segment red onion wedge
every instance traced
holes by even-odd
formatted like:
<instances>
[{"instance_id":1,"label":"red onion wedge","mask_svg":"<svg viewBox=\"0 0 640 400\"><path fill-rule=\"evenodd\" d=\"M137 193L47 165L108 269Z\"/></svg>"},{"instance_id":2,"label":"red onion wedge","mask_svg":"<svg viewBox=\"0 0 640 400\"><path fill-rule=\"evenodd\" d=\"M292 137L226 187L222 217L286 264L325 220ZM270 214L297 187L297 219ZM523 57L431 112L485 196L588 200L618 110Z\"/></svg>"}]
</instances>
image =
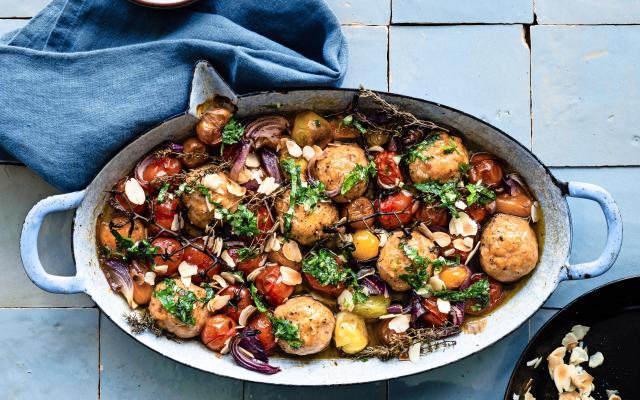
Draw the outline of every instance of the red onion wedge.
<instances>
[{"instance_id":1,"label":"red onion wedge","mask_svg":"<svg viewBox=\"0 0 640 400\"><path fill-rule=\"evenodd\" d=\"M277 148L280 139L283 133L288 130L289 124L286 118L278 115L270 115L257 118L246 126L245 137L253 143L253 147L257 149L264 147L268 147L273 149Z\"/></svg>"},{"instance_id":2,"label":"red onion wedge","mask_svg":"<svg viewBox=\"0 0 640 400\"><path fill-rule=\"evenodd\" d=\"M259 151L259 156L261 160L261 163L268 175L274 178L276 183L282 183L282 178L278 163L278 159L276 155L270 150L264 148Z\"/></svg>"},{"instance_id":3,"label":"red onion wedge","mask_svg":"<svg viewBox=\"0 0 640 400\"><path fill-rule=\"evenodd\" d=\"M464 302L459 302L452 305L450 313L451 319L452 322L454 326L462 326L463 323L465 318L465 314L464 310L465 304Z\"/></svg>"},{"instance_id":4,"label":"red onion wedge","mask_svg":"<svg viewBox=\"0 0 640 400\"><path fill-rule=\"evenodd\" d=\"M232 356L237 364L242 367L249 370L265 374L274 374L281 371L280 368L268 364L268 357L262 345L257 337L258 331L254 330L244 330L231 339L230 350Z\"/></svg>"},{"instance_id":5,"label":"red onion wedge","mask_svg":"<svg viewBox=\"0 0 640 400\"><path fill-rule=\"evenodd\" d=\"M244 167L247 158L250 152L252 147L250 143L242 143L241 148L235 160L229 173L230 179L237 181L240 173Z\"/></svg>"},{"instance_id":6,"label":"red onion wedge","mask_svg":"<svg viewBox=\"0 0 640 400\"><path fill-rule=\"evenodd\" d=\"M132 308L136 306L133 300L133 280L129 272L129 266L124 262L119 260L111 259L105 261L105 264L108 268L107 275L108 281L112 290L120 292L125 298Z\"/></svg>"}]
</instances>

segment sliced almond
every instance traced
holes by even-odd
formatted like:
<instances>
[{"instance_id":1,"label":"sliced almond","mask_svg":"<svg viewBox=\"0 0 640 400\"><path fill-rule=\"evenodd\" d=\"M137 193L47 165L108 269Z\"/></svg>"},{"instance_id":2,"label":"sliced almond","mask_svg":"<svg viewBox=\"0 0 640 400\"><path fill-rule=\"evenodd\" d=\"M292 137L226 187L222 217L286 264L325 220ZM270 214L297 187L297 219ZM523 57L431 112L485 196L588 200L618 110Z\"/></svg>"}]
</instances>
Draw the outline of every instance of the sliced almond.
<instances>
[{"instance_id":1,"label":"sliced almond","mask_svg":"<svg viewBox=\"0 0 640 400\"><path fill-rule=\"evenodd\" d=\"M228 282L232 284L237 282L238 283L244 283L244 281L239 275L226 271L220 273L220 276Z\"/></svg>"},{"instance_id":2,"label":"sliced almond","mask_svg":"<svg viewBox=\"0 0 640 400\"><path fill-rule=\"evenodd\" d=\"M562 346L557 348L547 357L548 365L548 369L551 377L553 377L553 372L555 368L559 365L564 363L563 359L566 353L566 348Z\"/></svg>"},{"instance_id":3,"label":"sliced almond","mask_svg":"<svg viewBox=\"0 0 640 400\"><path fill-rule=\"evenodd\" d=\"M245 195L247 190L246 187L242 186L239 185L234 182L227 185L227 189L229 193L238 197L241 197Z\"/></svg>"},{"instance_id":4,"label":"sliced almond","mask_svg":"<svg viewBox=\"0 0 640 400\"><path fill-rule=\"evenodd\" d=\"M539 218L539 203L536 201L534 201L531 207L531 221L534 223L538 222Z\"/></svg>"},{"instance_id":5,"label":"sliced almond","mask_svg":"<svg viewBox=\"0 0 640 400\"><path fill-rule=\"evenodd\" d=\"M208 302L207 307L208 310L214 312L223 308L227 305L231 297L230 295L215 295L213 299Z\"/></svg>"},{"instance_id":6,"label":"sliced almond","mask_svg":"<svg viewBox=\"0 0 640 400\"><path fill-rule=\"evenodd\" d=\"M279 184L275 182L275 178L271 177L267 177L260 185L258 188L257 192L262 194L269 195L275 191L280 185Z\"/></svg>"},{"instance_id":7,"label":"sliced almond","mask_svg":"<svg viewBox=\"0 0 640 400\"><path fill-rule=\"evenodd\" d=\"M196 274L198 269L196 265L191 264L185 261L182 261L178 267L178 270L181 277L188 277L192 276Z\"/></svg>"},{"instance_id":8,"label":"sliced almond","mask_svg":"<svg viewBox=\"0 0 640 400\"><path fill-rule=\"evenodd\" d=\"M215 239L212 250L213 254L219 257L221 254L222 248L224 243L222 238L219 237Z\"/></svg>"},{"instance_id":9,"label":"sliced almond","mask_svg":"<svg viewBox=\"0 0 640 400\"><path fill-rule=\"evenodd\" d=\"M434 240L434 234L424 223L420 223L418 226L418 230L426 237L431 240Z\"/></svg>"},{"instance_id":10,"label":"sliced almond","mask_svg":"<svg viewBox=\"0 0 640 400\"><path fill-rule=\"evenodd\" d=\"M411 319L410 315L404 314L402 315L397 315L389 322L388 327L392 330L397 333L403 333L409 328L409 324Z\"/></svg>"},{"instance_id":11,"label":"sliced almond","mask_svg":"<svg viewBox=\"0 0 640 400\"><path fill-rule=\"evenodd\" d=\"M480 246L481 241L478 241L475 246L468 255L466 259L464 264L467 265L475 255L477 252Z\"/></svg>"},{"instance_id":12,"label":"sliced almond","mask_svg":"<svg viewBox=\"0 0 640 400\"><path fill-rule=\"evenodd\" d=\"M130 178L125 183L124 190L126 196L131 203L137 205L141 205L145 203L146 197L145 193L141 185L136 179Z\"/></svg>"},{"instance_id":13,"label":"sliced almond","mask_svg":"<svg viewBox=\"0 0 640 400\"><path fill-rule=\"evenodd\" d=\"M230 349L230 342L232 338L232 336L225 341L223 348L220 350L220 354L224 355L225 354L229 353Z\"/></svg>"},{"instance_id":14,"label":"sliced almond","mask_svg":"<svg viewBox=\"0 0 640 400\"><path fill-rule=\"evenodd\" d=\"M259 267L254 270L246 276L247 281L254 281L257 277L265 268L266 267L262 266L260 267Z\"/></svg>"},{"instance_id":15,"label":"sliced almond","mask_svg":"<svg viewBox=\"0 0 640 400\"><path fill-rule=\"evenodd\" d=\"M596 352L589 358L589 362L588 363L589 367L594 368L595 368L603 364L604 360L604 355L600 352Z\"/></svg>"},{"instance_id":16,"label":"sliced almond","mask_svg":"<svg viewBox=\"0 0 640 400\"><path fill-rule=\"evenodd\" d=\"M188 289L190 287L191 283L191 276L186 276L188 277L180 277L181 281L185 287L186 288Z\"/></svg>"},{"instance_id":17,"label":"sliced almond","mask_svg":"<svg viewBox=\"0 0 640 400\"><path fill-rule=\"evenodd\" d=\"M570 332L566 334L562 340L561 344L570 351L575 347L576 347L578 343L578 339L577 338L573 332Z\"/></svg>"},{"instance_id":18,"label":"sliced almond","mask_svg":"<svg viewBox=\"0 0 640 400\"><path fill-rule=\"evenodd\" d=\"M384 148L380 146L372 146L368 148L368 150L370 153L373 152L383 152L384 150Z\"/></svg>"},{"instance_id":19,"label":"sliced almond","mask_svg":"<svg viewBox=\"0 0 640 400\"><path fill-rule=\"evenodd\" d=\"M225 288L228 287L228 284L226 280L221 276L216 274L212 276L212 280L216 281L221 288Z\"/></svg>"},{"instance_id":20,"label":"sliced almond","mask_svg":"<svg viewBox=\"0 0 640 400\"><path fill-rule=\"evenodd\" d=\"M295 141L291 140L286 140L286 144L287 150L290 155L295 158L301 157L302 155L302 150L298 144Z\"/></svg>"},{"instance_id":21,"label":"sliced almond","mask_svg":"<svg viewBox=\"0 0 640 400\"><path fill-rule=\"evenodd\" d=\"M559 393L566 391L571 391L572 382L571 377L572 370L574 367L563 363L559 365L554 369L553 374L553 380Z\"/></svg>"},{"instance_id":22,"label":"sliced almond","mask_svg":"<svg viewBox=\"0 0 640 400\"><path fill-rule=\"evenodd\" d=\"M398 165L399 165L402 159L402 156L401 155L397 155L393 157L394 162Z\"/></svg>"},{"instance_id":23,"label":"sliced almond","mask_svg":"<svg viewBox=\"0 0 640 400\"><path fill-rule=\"evenodd\" d=\"M385 314L380 316L377 318L383 320L387 319L391 319L394 318L398 316L398 314Z\"/></svg>"},{"instance_id":24,"label":"sliced almond","mask_svg":"<svg viewBox=\"0 0 640 400\"><path fill-rule=\"evenodd\" d=\"M288 285L293 286L298 285L302 283L302 278L301 274L297 271L289 267L281 266L280 269L280 273L282 278L282 282Z\"/></svg>"},{"instance_id":25,"label":"sliced almond","mask_svg":"<svg viewBox=\"0 0 640 400\"><path fill-rule=\"evenodd\" d=\"M462 224L462 232L461 232L463 236L474 236L477 234L478 230L478 224L465 213L463 211L460 215Z\"/></svg>"},{"instance_id":26,"label":"sliced almond","mask_svg":"<svg viewBox=\"0 0 640 400\"><path fill-rule=\"evenodd\" d=\"M257 168L261 166L260 161L256 154L252 152L247 155L245 162L245 165L250 168Z\"/></svg>"},{"instance_id":27,"label":"sliced almond","mask_svg":"<svg viewBox=\"0 0 640 400\"><path fill-rule=\"evenodd\" d=\"M180 228L180 216L179 214L175 214L173 219L172 221L171 228L170 226L171 231L178 231Z\"/></svg>"},{"instance_id":28,"label":"sliced almond","mask_svg":"<svg viewBox=\"0 0 640 400\"><path fill-rule=\"evenodd\" d=\"M166 265L157 265L152 269L157 273L162 274L166 274L168 270L168 266Z\"/></svg>"},{"instance_id":29,"label":"sliced almond","mask_svg":"<svg viewBox=\"0 0 640 400\"><path fill-rule=\"evenodd\" d=\"M283 245L282 246L282 255L289 260L294 262L298 262L302 261L302 255L297 242L293 240L290 240Z\"/></svg>"},{"instance_id":30,"label":"sliced almond","mask_svg":"<svg viewBox=\"0 0 640 400\"><path fill-rule=\"evenodd\" d=\"M417 363L419 361L421 349L421 343L414 343L409 347L408 351L408 355L409 361L413 363Z\"/></svg>"},{"instance_id":31,"label":"sliced almond","mask_svg":"<svg viewBox=\"0 0 640 400\"><path fill-rule=\"evenodd\" d=\"M313 147L307 145L303 147L302 151L302 155L304 159L308 161L312 159L315 155L315 151L313 148Z\"/></svg>"},{"instance_id":32,"label":"sliced almond","mask_svg":"<svg viewBox=\"0 0 640 400\"><path fill-rule=\"evenodd\" d=\"M456 238L458 239L453 240L453 247L458 250L465 252L469 252L474 248L471 246L469 246L468 242L465 242L465 240L461 238Z\"/></svg>"},{"instance_id":33,"label":"sliced almond","mask_svg":"<svg viewBox=\"0 0 640 400\"><path fill-rule=\"evenodd\" d=\"M543 358L542 357L538 357L536 358L531 360L526 363L526 365L530 367L537 368L540 364Z\"/></svg>"},{"instance_id":34,"label":"sliced almond","mask_svg":"<svg viewBox=\"0 0 640 400\"><path fill-rule=\"evenodd\" d=\"M577 340L583 340L586 335L590 329L591 328L586 326L580 325L576 325L571 328L571 331L575 336Z\"/></svg>"},{"instance_id":35,"label":"sliced almond","mask_svg":"<svg viewBox=\"0 0 640 400\"><path fill-rule=\"evenodd\" d=\"M429 280L428 282L432 289L436 291L445 290L446 286L444 282L438 277L440 276L432 276Z\"/></svg>"},{"instance_id":36,"label":"sliced almond","mask_svg":"<svg viewBox=\"0 0 640 400\"><path fill-rule=\"evenodd\" d=\"M152 271L149 271L145 273L144 278L144 282L150 285L155 285L155 283L156 273Z\"/></svg>"},{"instance_id":37,"label":"sliced almond","mask_svg":"<svg viewBox=\"0 0 640 400\"><path fill-rule=\"evenodd\" d=\"M239 325L244 326L246 326L249 318L257 309L254 305L249 305L241 311L238 321Z\"/></svg>"},{"instance_id":38,"label":"sliced almond","mask_svg":"<svg viewBox=\"0 0 640 400\"><path fill-rule=\"evenodd\" d=\"M529 388L525 394L524 395L524 399L522 400L536 400L536 398L530 393L530 389Z\"/></svg>"},{"instance_id":39,"label":"sliced almond","mask_svg":"<svg viewBox=\"0 0 640 400\"><path fill-rule=\"evenodd\" d=\"M439 246L443 248L449 246L451 243L451 236L444 232L433 232L432 237L433 239L438 245Z\"/></svg>"},{"instance_id":40,"label":"sliced almond","mask_svg":"<svg viewBox=\"0 0 640 400\"><path fill-rule=\"evenodd\" d=\"M341 311L349 311L349 312L353 310L355 306L353 299L353 295L351 291L347 290L343 290L341 294L338 296L337 300L337 304L338 304Z\"/></svg>"},{"instance_id":41,"label":"sliced almond","mask_svg":"<svg viewBox=\"0 0 640 400\"><path fill-rule=\"evenodd\" d=\"M231 268L235 268L236 264L233 259L229 254L227 250L226 250L221 253L220 258Z\"/></svg>"},{"instance_id":42,"label":"sliced almond","mask_svg":"<svg viewBox=\"0 0 640 400\"><path fill-rule=\"evenodd\" d=\"M455 254L455 249L451 248L444 251L443 254L445 257L449 257Z\"/></svg>"},{"instance_id":43,"label":"sliced almond","mask_svg":"<svg viewBox=\"0 0 640 400\"><path fill-rule=\"evenodd\" d=\"M570 356L570 360L569 363L573 365L578 365L589 360L589 357L587 353L582 347L576 346L572 351Z\"/></svg>"},{"instance_id":44,"label":"sliced almond","mask_svg":"<svg viewBox=\"0 0 640 400\"><path fill-rule=\"evenodd\" d=\"M223 178L218 174L206 174L201 180L201 184L207 188L211 190L215 190L219 188L222 184L223 182Z\"/></svg>"},{"instance_id":45,"label":"sliced almond","mask_svg":"<svg viewBox=\"0 0 640 400\"><path fill-rule=\"evenodd\" d=\"M454 203L455 207L461 210L465 210L467 208L467 204L461 200L459 200Z\"/></svg>"},{"instance_id":46,"label":"sliced almond","mask_svg":"<svg viewBox=\"0 0 640 400\"><path fill-rule=\"evenodd\" d=\"M458 236L462 235L463 228L462 221L460 218L452 217L449 223L449 233L453 236ZM464 213L460 213L458 214L462 214Z\"/></svg>"},{"instance_id":47,"label":"sliced almond","mask_svg":"<svg viewBox=\"0 0 640 400\"><path fill-rule=\"evenodd\" d=\"M581 369L574 368L571 372L571 383L579 390L580 394L588 397L593 389L593 383L594 377L585 371Z\"/></svg>"},{"instance_id":48,"label":"sliced almond","mask_svg":"<svg viewBox=\"0 0 640 400\"><path fill-rule=\"evenodd\" d=\"M438 298L436 301L438 310L442 313L447 314L451 311L451 305L449 301Z\"/></svg>"},{"instance_id":49,"label":"sliced almond","mask_svg":"<svg viewBox=\"0 0 640 400\"><path fill-rule=\"evenodd\" d=\"M384 247L384 246L387 242L388 238L388 234L385 232L381 232L378 234L379 240L379 247Z\"/></svg>"}]
</instances>

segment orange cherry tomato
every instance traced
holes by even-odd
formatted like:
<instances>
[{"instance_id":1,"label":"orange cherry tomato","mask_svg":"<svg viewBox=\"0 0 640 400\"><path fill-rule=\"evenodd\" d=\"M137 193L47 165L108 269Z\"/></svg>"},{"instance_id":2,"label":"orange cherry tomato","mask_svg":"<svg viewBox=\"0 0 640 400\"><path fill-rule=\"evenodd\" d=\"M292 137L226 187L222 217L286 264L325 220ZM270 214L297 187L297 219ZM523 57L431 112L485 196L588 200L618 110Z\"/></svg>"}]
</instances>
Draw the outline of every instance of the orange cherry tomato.
<instances>
[{"instance_id":1,"label":"orange cherry tomato","mask_svg":"<svg viewBox=\"0 0 640 400\"><path fill-rule=\"evenodd\" d=\"M410 222L413 215L417 210L417 202L414 201L411 195L403 191L401 191L390 195L386 198L375 202L375 208L377 212L386 213L394 213L396 214L380 215L377 217L377 221L383 228L391 230L400 228Z\"/></svg>"},{"instance_id":2,"label":"orange cherry tomato","mask_svg":"<svg viewBox=\"0 0 640 400\"><path fill-rule=\"evenodd\" d=\"M226 315L219 314L213 316L207 320L201 334L201 339L204 345L214 351L219 351L223 349L227 341L236 334L236 327L237 325L235 321Z\"/></svg>"},{"instance_id":3,"label":"orange cherry tomato","mask_svg":"<svg viewBox=\"0 0 640 400\"><path fill-rule=\"evenodd\" d=\"M114 195L114 200L125 210L132 211L139 214L143 214L147 208L147 204L146 202L140 205L133 204L128 201L125 196L124 191L125 183L128 178L124 177L114 186L114 191L119 193Z\"/></svg>"},{"instance_id":4,"label":"orange cherry tomato","mask_svg":"<svg viewBox=\"0 0 640 400\"><path fill-rule=\"evenodd\" d=\"M269 353L276 347L276 340L272 332L272 324L269 316L264 313L258 313L257 315L253 316L248 325L249 328L261 332L256 336L261 343L265 351Z\"/></svg>"},{"instance_id":5,"label":"orange cherry tomato","mask_svg":"<svg viewBox=\"0 0 640 400\"><path fill-rule=\"evenodd\" d=\"M482 279L488 279L490 284L489 293L489 301L485 308L478 309L478 300L467 300L465 303L465 312L471 315L480 315L488 313L501 303L504 299L504 292L501 284L486 275L482 273L476 273L471 276L470 281L470 285Z\"/></svg>"},{"instance_id":6,"label":"orange cherry tomato","mask_svg":"<svg viewBox=\"0 0 640 400\"><path fill-rule=\"evenodd\" d=\"M257 277L255 283L257 290L264 295L266 301L273 306L277 306L283 303L294 291L294 286L288 285L282 281L282 277L280 271L280 266L276 265L272 265L265 268Z\"/></svg>"},{"instance_id":7,"label":"orange cherry tomato","mask_svg":"<svg viewBox=\"0 0 640 400\"><path fill-rule=\"evenodd\" d=\"M248 288L237 284L234 284L229 286L220 292L220 295L229 295L230 299L227 305L223 308L222 312L237 322L238 322L241 312L246 308L252 304L252 300L250 292Z\"/></svg>"},{"instance_id":8,"label":"orange cherry tomato","mask_svg":"<svg viewBox=\"0 0 640 400\"><path fill-rule=\"evenodd\" d=\"M158 254L154 258L154 262L156 266L165 265L167 266L167 271L163 273L156 270L156 274L160 276L169 276L174 274L178 271L178 267L183 260L184 250L179 250L182 246L176 239L161 237L153 240L151 245L159 248Z\"/></svg>"},{"instance_id":9,"label":"orange cherry tomato","mask_svg":"<svg viewBox=\"0 0 640 400\"><path fill-rule=\"evenodd\" d=\"M181 172L182 166L179 159L168 157L157 157L150 162L143 171L142 177L144 181L152 184L152 186L157 187L160 183L155 180L173 176Z\"/></svg>"},{"instance_id":10,"label":"orange cherry tomato","mask_svg":"<svg viewBox=\"0 0 640 400\"><path fill-rule=\"evenodd\" d=\"M377 174L377 178L380 185L386 188L396 187L401 182L403 182L403 176L399 166L393 158L397 156L396 152L389 151L377 152L374 161L376 166Z\"/></svg>"},{"instance_id":11,"label":"orange cherry tomato","mask_svg":"<svg viewBox=\"0 0 640 400\"><path fill-rule=\"evenodd\" d=\"M435 327L440 327L444 325L448 320L448 314L440 312L437 306L437 302L435 298L431 297L429 298L424 298L422 302L427 312L421 316L423 320Z\"/></svg>"}]
</instances>

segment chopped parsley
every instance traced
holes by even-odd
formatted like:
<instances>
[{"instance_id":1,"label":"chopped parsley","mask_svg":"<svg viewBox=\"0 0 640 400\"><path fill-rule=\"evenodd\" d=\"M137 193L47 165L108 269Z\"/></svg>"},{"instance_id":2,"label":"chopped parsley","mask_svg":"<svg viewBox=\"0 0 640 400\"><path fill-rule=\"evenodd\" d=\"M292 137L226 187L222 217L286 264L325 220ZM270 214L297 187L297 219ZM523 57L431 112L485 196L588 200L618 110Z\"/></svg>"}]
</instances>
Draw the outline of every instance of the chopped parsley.
<instances>
[{"instance_id":1,"label":"chopped parsley","mask_svg":"<svg viewBox=\"0 0 640 400\"><path fill-rule=\"evenodd\" d=\"M417 158L423 161L427 161L434 157L424 155L422 152L432 146L436 141L440 139L440 135L433 135L419 143L410 148L407 153L403 154L403 160L406 164L410 164L416 161Z\"/></svg>"},{"instance_id":2,"label":"chopped parsley","mask_svg":"<svg viewBox=\"0 0 640 400\"><path fill-rule=\"evenodd\" d=\"M369 296L363 290L360 286L354 286L352 294L354 304L360 304L366 302ZM357 284L357 281L354 280L355 283Z\"/></svg>"},{"instance_id":3,"label":"chopped parsley","mask_svg":"<svg viewBox=\"0 0 640 400\"><path fill-rule=\"evenodd\" d=\"M284 229L285 235L290 232L292 221L294 214L296 205L303 205L305 210L310 210L314 209L319 201L326 198L325 193L325 187L323 183L319 182L312 185L310 184L303 186L301 178L301 167L297 165L293 159L288 159L281 162L283 170L290 175L291 183L289 201L289 206L284 216Z\"/></svg>"},{"instance_id":4,"label":"chopped parsley","mask_svg":"<svg viewBox=\"0 0 640 400\"><path fill-rule=\"evenodd\" d=\"M360 182L364 181L368 182L369 178L375 176L377 172L374 161L370 161L366 167L359 164L356 164L353 170L347 174L341 186L340 194L343 195L350 191L350 190Z\"/></svg>"},{"instance_id":5,"label":"chopped parsley","mask_svg":"<svg viewBox=\"0 0 640 400\"><path fill-rule=\"evenodd\" d=\"M348 278L353 276L353 272L349 269L341 268L336 261L336 255L330 251L324 248L316 252L310 252L303 261L303 265L302 270L315 278L321 285L325 286L329 285L336 286L346 281Z\"/></svg>"},{"instance_id":6,"label":"chopped parsley","mask_svg":"<svg viewBox=\"0 0 640 400\"><path fill-rule=\"evenodd\" d=\"M240 142L244 133L244 128L238 123L236 119L232 116L229 121L224 127L222 131L222 140L221 153L225 144L234 144Z\"/></svg>"},{"instance_id":7,"label":"chopped parsley","mask_svg":"<svg viewBox=\"0 0 640 400\"><path fill-rule=\"evenodd\" d=\"M252 237L261 233L261 232L257 225L257 216L244 205L240 204L236 211L232 213L223 208L220 209L227 211L222 213L232 229L232 231L235 235L240 236Z\"/></svg>"},{"instance_id":8,"label":"chopped parsley","mask_svg":"<svg viewBox=\"0 0 640 400\"><path fill-rule=\"evenodd\" d=\"M286 341L290 347L296 349L301 347L303 343L299 335L299 327L295 324L285 319L274 317L276 316L269 316L272 324L272 332L275 337Z\"/></svg>"},{"instance_id":9,"label":"chopped parsley","mask_svg":"<svg viewBox=\"0 0 640 400\"><path fill-rule=\"evenodd\" d=\"M453 302L458 302L470 299L474 299L479 302L473 306L474 311L478 311L484 308L489 304L490 288L490 284L487 279L483 279L474 283L464 290L442 290L433 292L433 295L441 299Z\"/></svg>"},{"instance_id":10,"label":"chopped parsley","mask_svg":"<svg viewBox=\"0 0 640 400\"><path fill-rule=\"evenodd\" d=\"M342 125L347 126L353 126L362 134L363 134L367 133L367 129L361 124L361 122L354 118L353 114L350 114L343 118L342 123Z\"/></svg>"},{"instance_id":11,"label":"chopped parsley","mask_svg":"<svg viewBox=\"0 0 640 400\"><path fill-rule=\"evenodd\" d=\"M466 163L460 163L458 166L458 170L464 175L466 175L470 169L470 164Z\"/></svg>"},{"instance_id":12,"label":"chopped parsley","mask_svg":"<svg viewBox=\"0 0 640 400\"><path fill-rule=\"evenodd\" d=\"M184 182L179 185L177 190L174 193L175 196L179 196L183 194L181 193L186 193L188 194L193 192L194 190L195 189L186 182Z\"/></svg>"},{"instance_id":13,"label":"chopped parsley","mask_svg":"<svg viewBox=\"0 0 640 400\"><path fill-rule=\"evenodd\" d=\"M157 203L159 204L163 203L170 187L169 183L164 183L160 189L157 198Z\"/></svg>"},{"instance_id":14,"label":"chopped parsley","mask_svg":"<svg viewBox=\"0 0 640 400\"><path fill-rule=\"evenodd\" d=\"M264 313L267 312L267 306L263 297L258 291L253 282L251 282L249 288L252 299L255 305L258 310L259 311Z\"/></svg>"},{"instance_id":15,"label":"chopped parsley","mask_svg":"<svg viewBox=\"0 0 640 400\"><path fill-rule=\"evenodd\" d=\"M116 240L116 251L109 250L109 254L127 261L138 258L149 259L159 253L159 248L150 244L147 240L133 241L131 238L122 236L117 230L111 228L111 233Z\"/></svg>"},{"instance_id":16,"label":"chopped parsley","mask_svg":"<svg viewBox=\"0 0 640 400\"><path fill-rule=\"evenodd\" d=\"M469 193L466 198L467 205L470 206L474 204L484 205L490 203L496 199L496 193L479 182L475 184L469 183L465 186Z\"/></svg>"},{"instance_id":17,"label":"chopped parsley","mask_svg":"<svg viewBox=\"0 0 640 400\"><path fill-rule=\"evenodd\" d=\"M399 277L416 290L424 286L429 276L429 260L425 259L424 257L420 256L417 249L410 246L405 242L400 242L400 248L404 253L412 262L410 274L403 274Z\"/></svg>"},{"instance_id":18,"label":"chopped parsley","mask_svg":"<svg viewBox=\"0 0 640 400\"><path fill-rule=\"evenodd\" d=\"M255 249L251 247L243 247L237 250L238 257L238 261L241 262L251 259L252 259L259 255L258 251Z\"/></svg>"},{"instance_id":19,"label":"chopped parsley","mask_svg":"<svg viewBox=\"0 0 640 400\"><path fill-rule=\"evenodd\" d=\"M460 255L456 253L456 257L455 260L451 260L441 257L439 257L431 262L431 264L433 268L432 273L435 275L439 274L443 267L447 266L452 267L460 265Z\"/></svg>"},{"instance_id":20,"label":"chopped parsley","mask_svg":"<svg viewBox=\"0 0 640 400\"><path fill-rule=\"evenodd\" d=\"M204 302L208 301L207 299L199 300L196 296L194 292L178 287L175 281L171 279L166 279L162 282L166 285L164 289L154 291L154 295L160 302L165 309L183 323L193 326L195 324L195 320L193 316L193 309L195 308L196 302L200 301Z\"/></svg>"},{"instance_id":21,"label":"chopped parsley","mask_svg":"<svg viewBox=\"0 0 640 400\"><path fill-rule=\"evenodd\" d=\"M455 204L461 197L458 188L458 181L450 181L443 184L433 181L432 182L420 183L414 184L414 187L422 193L425 201L430 204L439 203L439 206L443 208L447 208L454 217L459 217L458 210L455 206Z\"/></svg>"},{"instance_id":22,"label":"chopped parsley","mask_svg":"<svg viewBox=\"0 0 640 400\"><path fill-rule=\"evenodd\" d=\"M444 155L445 154L450 154L454 152L461 154L457 148L455 141L450 137L449 137L446 144L442 147Z\"/></svg>"}]
</instances>

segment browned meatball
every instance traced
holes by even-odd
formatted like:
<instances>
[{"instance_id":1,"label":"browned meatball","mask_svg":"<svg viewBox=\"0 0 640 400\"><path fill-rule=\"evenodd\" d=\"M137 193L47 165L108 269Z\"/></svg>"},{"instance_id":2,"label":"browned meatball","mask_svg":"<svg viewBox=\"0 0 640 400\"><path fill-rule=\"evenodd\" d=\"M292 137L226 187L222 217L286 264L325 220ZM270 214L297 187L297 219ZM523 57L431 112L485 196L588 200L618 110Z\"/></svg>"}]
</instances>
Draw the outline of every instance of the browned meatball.
<instances>
[{"instance_id":1,"label":"browned meatball","mask_svg":"<svg viewBox=\"0 0 640 400\"><path fill-rule=\"evenodd\" d=\"M530 273L536 266L538 259L538 245L535 232L526 220L515 216L504 214L497 214L486 226L481 236L480 255L480 263L483 270L491 277L502 282L513 282Z\"/></svg>"},{"instance_id":2,"label":"browned meatball","mask_svg":"<svg viewBox=\"0 0 640 400\"><path fill-rule=\"evenodd\" d=\"M218 203L231 211L235 211L244 194L246 189L228 178L225 173L219 173L215 174L208 174L197 182L207 188L210 197L214 203ZM195 190L190 193L183 194L183 202L187 209L187 214L192 224L203 229L214 218L215 212L215 206L211 203L207 201L205 196L198 190Z\"/></svg>"},{"instance_id":3,"label":"browned meatball","mask_svg":"<svg viewBox=\"0 0 640 400\"><path fill-rule=\"evenodd\" d=\"M391 233L386 243L380 252L377 263L378 270L381 278L390 285L393 290L400 291L407 291L412 287L400 277L412 272L412 262L405 253L401 244L405 242L410 247L417 250L419 255L430 260L434 260L437 256L435 245L432 241L416 231L411 232L411 238L404 238L404 234L401 230Z\"/></svg>"},{"instance_id":4,"label":"browned meatball","mask_svg":"<svg viewBox=\"0 0 640 400\"><path fill-rule=\"evenodd\" d=\"M332 338L335 325L335 319L331 310L318 301L308 296L301 296L290 299L283 304L277 307L274 312L275 317L285 319L297 325L299 329L299 336L303 343L300 347L296 349L292 347L284 340L278 340L278 343L282 350L288 353L298 355L306 355L318 353L326 348L330 343Z\"/></svg>"},{"instance_id":5,"label":"browned meatball","mask_svg":"<svg viewBox=\"0 0 640 400\"><path fill-rule=\"evenodd\" d=\"M338 221L338 212L334 205L329 202L318 202L314 208L305 211L304 205L295 205L291 226L290 237L303 245L311 245L316 241L328 236L327 234L323 232L323 227L331 225ZM277 200L275 206L278 217L282 223L285 214L289 207L289 201L290 191L287 191Z\"/></svg>"},{"instance_id":6,"label":"browned meatball","mask_svg":"<svg viewBox=\"0 0 640 400\"><path fill-rule=\"evenodd\" d=\"M101 244L112 250L117 250L117 243L116 239L111 232L112 227L117 232L124 238L129 238L135 242L146 239L147 237L147 231L143 223L139 220L135 220L133 229L131 232L131 225L130 221L127 217L117 216L111 220L111 227L108 221L101 222L98 227L98 238Z\"/></svg>"},{"instance_id":7,"label":"browned meatball","mask_svg":"<svg viewBox=\"0 0 640 400\"><path fill-rule=\"evenodd\" d=\"M427 159L423 160L419 157L409 165L409 170L411 178L414 183L421 183L431 181L437 181L443 183L452 179L456 179L461 176L460 165L469 163L469 158L468 153L460 138L443 133L439 133L439 138L431 145L425 147L419 153Z\"/></svg>"},{"instance_id":8,"label":"browned meatball","mask_svg":"<svg viewBox=\"0 0 640 400\"><path fill-rule=\"evenodd\" d=\"M323 183L328 191L340 190L345 179L354 169L358 165L364 168L368 166L368 161L362 148L356 145L344 144L345 145L328 146L324 151L323 155L316 163L314 167L313 173L316 178ZM339 193L331 199L339 203L347 202L361 196L367 189L368 180L364 179L355 184L352 188L343 195Z\"/></svg>"},{"instance_id":9,"label":"browned meatball","mask_svg":"<svg viewBox=\"0 0 640 400\"><path fill-rule=\"evenodd\" d=\"M205 325L208 313L204 303L200 301L196 301L192 313L195 323L190 325L181 321L167 311L155 294L167 287L164 282L160 282L156 287L148 307L149 312L151 316L156 322L157 326L174 334L180 338L191 338L199 335ZM198 299L202 299L206 297L205 290L193 284L187 289L180 279L174 279L176 286L183 290L188 290L194 293ZM178 296L176 293L174 300L177 300Z\"/></svg>"}]
</instances>

